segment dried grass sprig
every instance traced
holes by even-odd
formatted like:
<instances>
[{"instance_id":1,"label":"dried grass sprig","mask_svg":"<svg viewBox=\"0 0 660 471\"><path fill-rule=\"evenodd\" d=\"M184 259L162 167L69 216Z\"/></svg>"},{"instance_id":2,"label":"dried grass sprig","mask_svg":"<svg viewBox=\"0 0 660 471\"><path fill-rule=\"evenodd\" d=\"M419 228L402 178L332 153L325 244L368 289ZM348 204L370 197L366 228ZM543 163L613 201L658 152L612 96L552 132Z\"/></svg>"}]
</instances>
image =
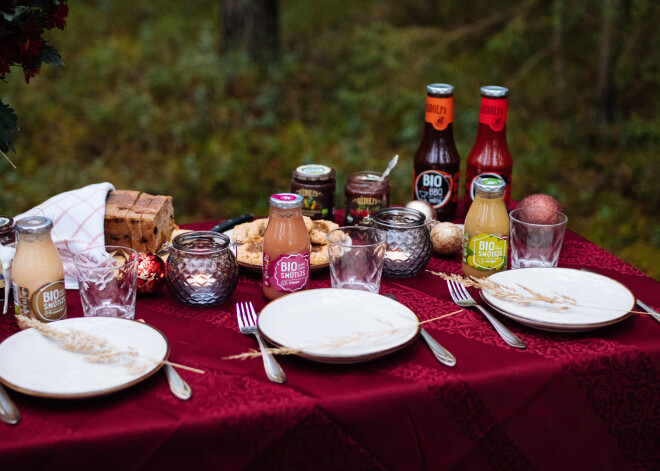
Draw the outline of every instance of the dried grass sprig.
<instances>
[{"instance_id":1,"label":"dried grass sprig","mask_svg":"<svg viewBox=\"0 0 660 471\"><path fill-rule=\"evenodd\" d=\"M569 306L577 306L577 302L572 298L566 295L556 292L551 296L538 292L520 284L516 284L518 289L495 282L489 279L482 279L471 276L463 276L456 274L448 274L427 270L431 274L441 277L445 280L452 281L462 284L463 286L486 290L494 297L504 300L527 306L535 302L542 302L560 305L554 309L569 309Z\"/></svg>"},{"instance_id":2,"label":"dried grass sprig","mask_svg":"<svg viewBox=\"0 0 660 471\"><path fill-rule=\"evenodd\" d=\"M124 350L119 350L100 337L83 331L72 329L65 331L53 328L49 325L24 315L18 314L16 318L21 326L34 328L44 336L57 342L59 348L70 352L84 354L84 360L91 363L117 363L123 366L132 374L140 374L146 371L149 365L139 361L140 359L156 364L168 364L172 366L203 374L205 371L166 361L160 361L140 355L136 349L131 347Z\"/></svg>"},{"instance_id":3,"label":"dried grass sprig","mask_svg":"<svg viewBox=\"0 0 660 471\"><path fill-rule=\"evenodd\" d=\"M408 326L373 332L360 332L344 337L339 338L327 344L314 345L298 348L281 347L267 348L264 350L273 355L291 355L298 354L309 348L326 348L335 349L348 344L362 340L367 337L388 337L400 330L409 328ZM251 349L247 352L221 358L224 360L232 360L236 359L241 360L260 358L263 354L261 350ZM431 322L463 312L463 308L447 314L419 322L420 325Z\"/></svg>"}]
</instances>

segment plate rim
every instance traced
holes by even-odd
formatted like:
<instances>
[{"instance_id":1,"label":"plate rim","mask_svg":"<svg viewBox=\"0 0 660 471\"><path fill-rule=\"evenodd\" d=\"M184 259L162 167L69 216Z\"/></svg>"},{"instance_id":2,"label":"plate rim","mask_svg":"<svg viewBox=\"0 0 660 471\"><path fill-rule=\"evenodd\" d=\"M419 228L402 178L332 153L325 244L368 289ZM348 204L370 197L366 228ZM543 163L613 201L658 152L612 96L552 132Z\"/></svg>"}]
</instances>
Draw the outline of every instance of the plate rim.
<instances>
[{"instance_id":1,"label":"plate rim","mask_svg":"<svg viewBox=\"0 0 660 471\"><path fill-rule=\"evenodd\" d=\"M78 393L46 393L42 391L37 391L14 384L0 376L0 383L17 392L31 396L36 397L52 399L82 399L100 397L115 393L133 386L145 380L153 375L161 369L164 363L169 357L171 347L168 339L159 329L149 324L143 323L136 320L122 318L102 317L71 317L56 322L65 322L73 320L88 319L113 319L112 322L117 321L135 322L156 331L164 340L166 347L163 359L150 370L138 376L132 380L128 381L113 387L101 390ZM5 343L8 339L32 330L32 327L15 333L0 342L0 346Z\"/></svg>"},{"instance_id":2,"label":"plate rim","mask_svg":"<svg viewBox=\"0 0 660 471\"><path fill-rule=\"evenodd\" d=\"M636 302L636 298L630 289L622 283L607 276L602 274L573 268L563 267L530 267L515 270L516 271L522 270L563 271L568 271L590 276L596 276L604 278L611 282L619 285L631 295L632 303L628 310L621 315L610 320L598 322L577 324L577 323L546 322L524 316L507 310L494 304L492 300L488 299L484 294L484 290L480 288L479 293L482 300L498 312L522 324L542 330L560 332L583 332L609 326L621 322L630 316ZM496 274L490 276L498 275Z\"/></svg>"},{"instance_id":3,"label":"plate rim","mask_svg":"<svg viewBox=\"0 0 660 471\"><path fill-rule=\"evenodd\" d=\"M360 292L369 295L379 296L399 305L405 310L410 312L417 322L417 326L413 336L397 345L381 350L362 355L341 356L335 355L320 355L302 351L293 353L293 355L313 361L321 363L336 364L350 364L367 362L395 352L399 350L403 349L413 343L419 335L422 327L418 317L412 310L403 304L379 294L358 290L350 290L335 288L317 288L319 289L304 290L303 292L331 291L336 292L347 291ZM288 347L276 341L262 331L258 320L257 325L260 335L270 343L277 347ZM260 311L258 318L267 307L281 299L302 293L300 291L295 293L291 293L271 301Z\"/></svg>"}]
</instances>

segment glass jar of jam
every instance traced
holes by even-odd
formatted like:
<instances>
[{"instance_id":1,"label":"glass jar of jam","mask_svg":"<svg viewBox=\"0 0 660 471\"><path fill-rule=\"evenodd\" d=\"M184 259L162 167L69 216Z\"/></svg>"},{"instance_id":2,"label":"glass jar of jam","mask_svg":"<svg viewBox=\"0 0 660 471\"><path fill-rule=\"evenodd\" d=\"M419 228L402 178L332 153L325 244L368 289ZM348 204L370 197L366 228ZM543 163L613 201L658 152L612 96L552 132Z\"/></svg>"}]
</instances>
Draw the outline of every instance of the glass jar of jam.
<instances>
[{"instance_id":1,"label":"glass jar of jam","mask_svg":"<svg viewBox=\"0 0 660 471\"><path fill-rule=\"evenodd\" d=\"M4 246L9 246L15 243L15 223L13 219L9 217L5 216L0 216L0 243ZM5 279L3 275L3 269L1 261L0 264L0 302L4 298L4 294L6 283Z\"/></svg>"},{"instance_id":2,"label":"glass jar of jam","mask_svg":"<svg viewBox=\"0 0 660 471\"><path fill-rule=\"evenodd\" d=\"M0 216L0 244L7 246L15 242L16 240L15 231L15 223L13 219L9 217L5 216Z\"/></svg>"},{"instance_id":3,"label":"glass jar of jam","mask_svg":"<svg viewBox=\"0 0 660 471\"><path fill-rule=\"evenodd\" d=\"M363 218L372 216L378 210L389 206L390 191L389 178L381 179L383 173L371 171L362 171L353 173L349 177L345 189L345 216L344 225L356 225L362 222Z\"/></svg>"},{"instance_id":4,"label":"glass jar of jam","mask_svg":"<svg viewBox=\"0 0 660 471\"><path fill-rule=\"evenodd\" d=\"M291 188L291 192L303 196L302 214L309 217L314 220L323 219L334 220L336 176L335 170L325 165L310 164L297 167L292 173Z\"/></svg>"}]
</instances>

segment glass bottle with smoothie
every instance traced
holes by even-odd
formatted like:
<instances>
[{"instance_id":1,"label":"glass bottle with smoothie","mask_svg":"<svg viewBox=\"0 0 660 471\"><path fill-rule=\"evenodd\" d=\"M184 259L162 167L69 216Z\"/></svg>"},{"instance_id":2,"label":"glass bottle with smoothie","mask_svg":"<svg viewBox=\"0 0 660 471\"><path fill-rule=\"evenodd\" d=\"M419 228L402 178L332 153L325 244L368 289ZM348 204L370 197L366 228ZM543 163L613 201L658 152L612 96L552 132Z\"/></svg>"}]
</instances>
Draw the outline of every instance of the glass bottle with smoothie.
<instances>
[{"instance_id":1,"label":"glass bottle with smoothie","mask_svg":"<svg viewBox=\"0 0 660 471\"><path fill-rule=\"evenodd\" d=\"M18 235L18 243L16 253L12 265L12 285L14 296L15 312L43 322L50 322L66 318L67 312L63 265L59 254L52 240L50 232L53 226L52 220L46 217L36 216L21 219L16 222L16 231Z\"/></svg>"},{"instance_id":2,"label":"glass bottle with smoothie","mask_svg":"<svg viewBox=\"0 0 660 471\"><path fill-rule=\"evenodd\" d=\"M509 90L503 87L495 86L486 86L481 88L481 98L478 129L475 142L467 158L465 197L465 207L467 211L475 197L474 183L479 176L499 176L506 184L504 199L505 204L509 204L513 160L510 154L506 136L507 102Z\"/></svg>"},{"instance_id":3,"label":"glass bottle with smoothie","mask_svg":"<svg viewBox=\"0 0 660 471\"><path fill-rule=\"evenodd\" d=\"M475 199L466 216L463 243L462 269L465 275L482 278L506 269L509 232L509 216L503 198L506 185L502 179L495 177L478 177L474 184L475 192Z\"/></svg>"},{"instance_id":4,"label":"glass bottle with smoothie","mask_svg":"<svg viewBox=\"0 0 660 471\"><path fill-rule=\"evenodd\" d=\"M452 221L455 217L457 205L460 163L460 158L454 141L453 128L453 98L454 86L436 83L427 86L427 94L425 120L422 138L414 157L413 190L413 199L427 202L434 207L437 219L441 221Z\"/></svg>"},{"instance_id":5,"label":"glass bottle with smoothie","mask_svg":"<svg viewBox=\"0 0 660 471\"><path fill-rule=\"evenodd\" d=\"M263 251L263 287L264 295L269 299L275 299L284 295L304 289L308 285L310 274L310 257L311 245L309 235L302 214L303 197L297 194L289 193L273 194L270 199L270 213L268 225L264 234Z\"/></svg>"}]
</instances>

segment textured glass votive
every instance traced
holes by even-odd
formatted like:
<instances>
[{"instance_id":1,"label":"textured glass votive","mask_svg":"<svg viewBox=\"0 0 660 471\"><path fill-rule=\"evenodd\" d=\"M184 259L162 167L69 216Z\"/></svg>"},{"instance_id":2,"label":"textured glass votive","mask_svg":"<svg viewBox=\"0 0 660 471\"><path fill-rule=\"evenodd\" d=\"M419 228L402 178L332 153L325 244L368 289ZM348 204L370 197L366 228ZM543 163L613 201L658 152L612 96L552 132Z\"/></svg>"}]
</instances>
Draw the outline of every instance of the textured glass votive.
<instances>
[{"instance_id":1,"label":"textured glass votive","mask_svg":"<svg viewBox=\"0 0 660 471\"><path fill-rule=\"evenodd\" d=\"M429 230L425 223L426 217L422 212L414 209L389 207L379 210L373 215L372 222L374 227L386 233L387 245L383 269L383 275L390 277L414 277L425 268L430 259L432 251L432 243Z\"/></svg>"},{"instance_id":2,"label":"textured glass votive","mask_svg":"<svg viewBox=\"0 0 660 471\"><path fill-rule=\"evenodd\" d=\"M238 281L238 266L233 252L230 247L231 243L228 236L214 232L201 231L185 233L175 237L170 247L170 253L167 260L167 275L166 280L170 292L181 302L194 305L211 305L224 301L234 292Z\"/></svg>"}]
</instances>

